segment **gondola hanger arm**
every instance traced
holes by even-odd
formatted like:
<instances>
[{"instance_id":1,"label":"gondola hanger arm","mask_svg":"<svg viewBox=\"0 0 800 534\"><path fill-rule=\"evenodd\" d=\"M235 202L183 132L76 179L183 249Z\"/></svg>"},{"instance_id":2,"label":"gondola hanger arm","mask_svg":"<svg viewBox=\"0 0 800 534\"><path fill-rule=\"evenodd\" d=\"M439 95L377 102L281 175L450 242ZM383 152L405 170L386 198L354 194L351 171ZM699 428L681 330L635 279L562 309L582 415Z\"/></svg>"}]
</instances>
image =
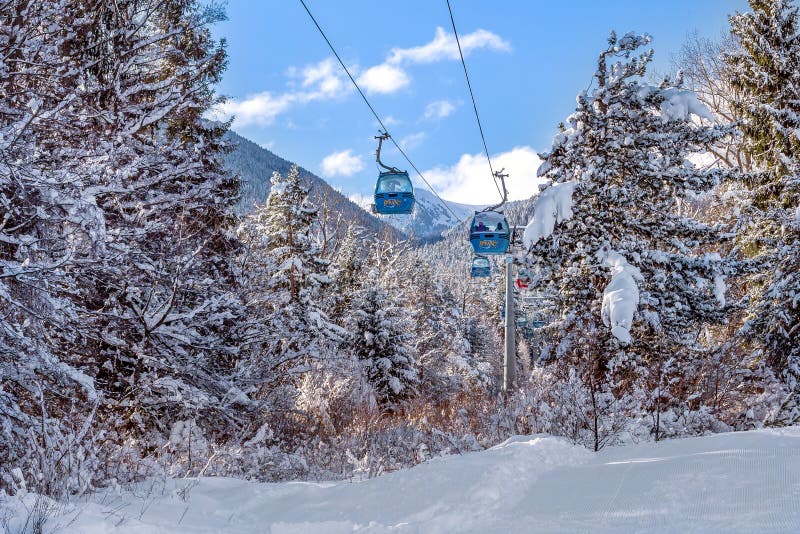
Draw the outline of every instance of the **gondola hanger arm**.
<instances>
[{"instance_id":1,"label":"gondola hanger arm","mask_svg":"<svg viewBox=\"0 0 800 534\"><path fill-rule=\"evenodd\" d=\"M502 199L500 203L496 205L486 208L482 211L496 211L504 205L507 201L507 195L508 197L507 189L505 184L505 180L509 175L503 172L504 168L493 172L494 177L499 180L502 186Z\"/></svg>"},{"instance_id":2,"label":"gondola hanger arm","mask_svg":"<svg viewBox=\"0 0 800 534\"><path fill-rule=\"evenodd\" d=\"M376 160L379 166L385 169L389 172L396 173L401 173L401 171L395 167L385 165L381 160L380 156L382 148L382 144L384 140L388 140L391 136L387 133L389 132L379 130L379 135L374 138L378 140L378 147L376 151Z\"/></svg>"}]
</instances>

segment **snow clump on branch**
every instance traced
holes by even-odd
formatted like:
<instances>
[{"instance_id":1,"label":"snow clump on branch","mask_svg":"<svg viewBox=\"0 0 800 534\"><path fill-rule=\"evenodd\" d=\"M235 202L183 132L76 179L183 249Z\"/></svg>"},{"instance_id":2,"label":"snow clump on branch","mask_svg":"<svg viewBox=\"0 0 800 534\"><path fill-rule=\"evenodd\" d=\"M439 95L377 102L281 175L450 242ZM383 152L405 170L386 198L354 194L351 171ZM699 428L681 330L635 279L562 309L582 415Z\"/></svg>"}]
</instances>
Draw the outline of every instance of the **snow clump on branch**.
<instances>
[{"instance_id":1,"label":"snow clump on branch","mask_svg":"<svg viewBox=\"0 0 800 534\"><path fill-rule=\"evenodd\" d=\"M628 345L632 340L630 333L634 315L638 307L639 301L639 289L637 283L643 280L640 270L627 262L626 258L616 251L603 246L597 253L597 258L603 265L611 268L612 274L611 280L604 290L601 311L601 317L605 326L611 327L611 333L621 342Z\"/></svg>"},{"instance_id":2,"label":"snow clump on branch","mask_svg":"<svg viewBox=\"0 0 800 534\"><path fill-rule=\"evenodd\" d=\"M543 190L539 195L536 202L532 218L524 230L523 238L524 246L529 248L538 241L543 238L550 236L553 232L555 225L571 218L573 214L572 207L572 196L577 182L571 181L553 184Z\"/></svg>"}]
</instances>

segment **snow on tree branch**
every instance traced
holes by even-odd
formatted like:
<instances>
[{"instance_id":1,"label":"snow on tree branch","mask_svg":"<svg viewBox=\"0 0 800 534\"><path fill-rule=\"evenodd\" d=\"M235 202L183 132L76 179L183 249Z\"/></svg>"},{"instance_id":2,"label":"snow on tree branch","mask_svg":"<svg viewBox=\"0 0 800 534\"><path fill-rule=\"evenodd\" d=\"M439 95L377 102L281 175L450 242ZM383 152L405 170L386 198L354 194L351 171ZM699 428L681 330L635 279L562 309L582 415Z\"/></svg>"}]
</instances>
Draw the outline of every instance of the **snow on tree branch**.
<instances>
[{"instance_id":1,"label":"snow on tree branch","mask_svg":"<svg viewBox=\"0 0 800 534\"><path fill-rule=\"evenodd\" d=\"M539 240L551 235L556 224L571 218L573 214L572 209L572 195L578 182L571 181L562 183L553 184L542 191L537 198L532 218L524 230L523 238L524 246L528 249Z\"/></svg>"},{"instance_id":2,"label":"snow on tree branch","mask_svg":"<svg viewBox=\"0 0 800 534\"><path fill-rule=\"evenodd\" d=\"M639 91L639 97L646 99L654 96L661 100L660 107L661 117L664 122L671 121L687 121L691 119L691 115L713 122L714 117L705 105L701 103L693 91L680 89L676 87L660 88L647 85L643 85Z\"/></svg>"},{"instance_id":3,"label":"snow on tree branch","mask_svg":"<svg viewBox=\"0 0 800 534\"><path fill-rule=\"evenodd\" d=\"M603 265L611 268L612 274L611 280L604 290L601 312L601 317L605 326L611 327L611 333L621 342L627 344L632 341L630 333L634 315L637 310L639 302L639 289L637 283L644 280L639 269L629 264L625 257L615 250L604 247L597 252L597 258Z\"/></svg>"}]
</instances>

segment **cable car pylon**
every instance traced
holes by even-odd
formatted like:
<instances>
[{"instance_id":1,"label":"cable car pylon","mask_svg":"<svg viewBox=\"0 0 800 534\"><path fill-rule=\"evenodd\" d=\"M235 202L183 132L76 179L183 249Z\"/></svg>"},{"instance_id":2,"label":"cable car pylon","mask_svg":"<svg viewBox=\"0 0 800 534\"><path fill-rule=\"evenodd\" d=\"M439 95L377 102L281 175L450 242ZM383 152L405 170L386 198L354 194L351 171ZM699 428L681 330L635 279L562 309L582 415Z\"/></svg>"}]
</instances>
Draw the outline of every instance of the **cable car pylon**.
<instances>
[{"instance_id":1,"label":"cable car pylon","mask_svg":"<svg viewBox=\"0 0 800 534\"><path fill-rule=\"evenodd\" d=\"M504 329L505 333L503 387L503 391L507 396L513 392L516 372L516 342L515 331L516 327L515 318L516 313L513 286L514 285L512 272L513 262L513 257L510 253L506 255L505 282L505 314Z\"/></svg>"}]
</instances>

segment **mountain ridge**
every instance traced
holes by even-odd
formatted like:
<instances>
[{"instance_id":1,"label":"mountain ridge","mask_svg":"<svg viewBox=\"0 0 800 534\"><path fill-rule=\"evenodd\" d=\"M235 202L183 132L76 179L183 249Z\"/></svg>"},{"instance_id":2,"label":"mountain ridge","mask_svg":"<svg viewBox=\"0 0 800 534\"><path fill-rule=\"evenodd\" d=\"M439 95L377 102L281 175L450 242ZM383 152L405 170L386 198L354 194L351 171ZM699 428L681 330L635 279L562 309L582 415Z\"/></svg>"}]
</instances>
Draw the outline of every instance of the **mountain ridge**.
<instances>
[{"instance_id":1,"label":"mountain ridge","mask_svg":"<svg viewBox=\"0 0 800 534\"><path fill-rule=\"evenodd\" d=\"M239 175L241 180L240 198L235 208L238 214L243 215L253 210L256 205L266 203L271 187L271 178L274 171L284 175L296 164L277 155L271 151L232 131L225 133L225 141L234 148L222 158L226 169ZM332 187L323 179L297 164L301 179L309 185L309 198L320 211L320 222L335 239L341 238L349 225L355 224L374 234L391 241L400 241L405 239L405 235L392 226L365 211L347 197Z\"/></svg>"}]
</instances>

